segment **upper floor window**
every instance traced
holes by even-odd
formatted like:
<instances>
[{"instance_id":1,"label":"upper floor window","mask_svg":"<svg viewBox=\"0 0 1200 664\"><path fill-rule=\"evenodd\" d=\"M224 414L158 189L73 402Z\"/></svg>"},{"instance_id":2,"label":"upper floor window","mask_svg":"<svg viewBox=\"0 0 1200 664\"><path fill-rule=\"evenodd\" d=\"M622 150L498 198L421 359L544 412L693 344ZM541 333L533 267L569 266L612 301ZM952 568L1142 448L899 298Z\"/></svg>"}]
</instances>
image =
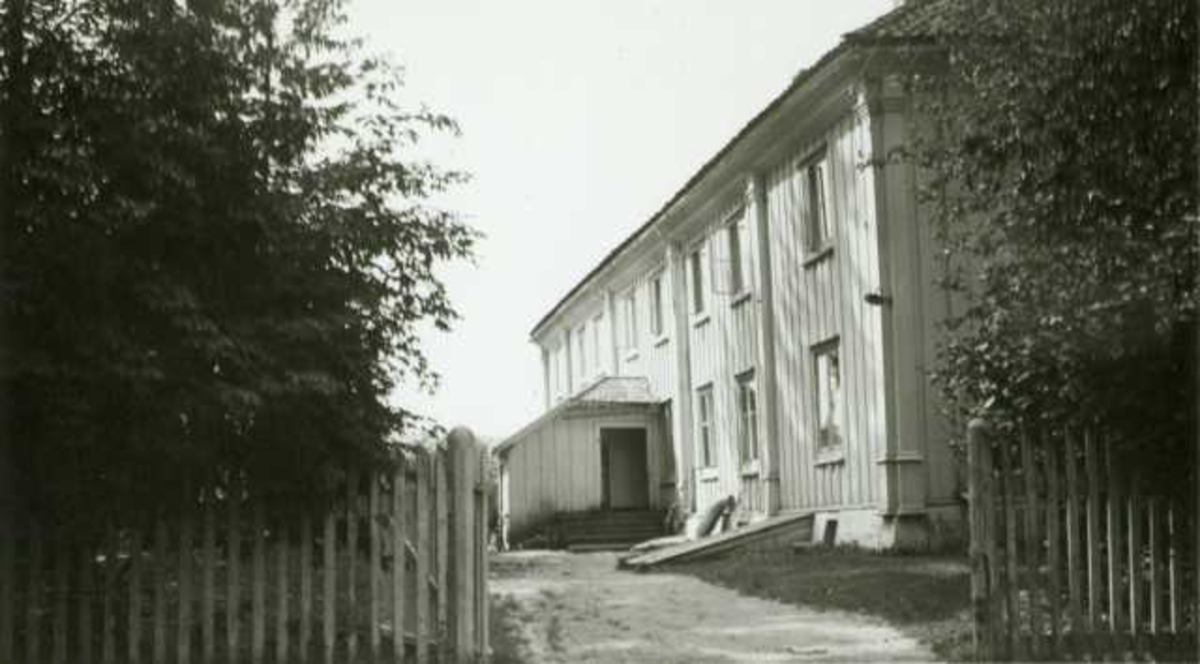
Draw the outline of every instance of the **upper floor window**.
<instances>
[{"instance_id":1,"label":"upper floor window","mask_svg":"<svg viewBox=\"0 0 1200 664\"><path fill-rule=\"evenodd\" d=\"M731 295L738 295L746 291L747 283L745 265L742 242L743 238L744 225L742 214L738 213L737 217L725 228L729 266L730 291Z\"/></svg>"},{"instance_id":2,"label":"upper floor window","mask_svg":"<svg viewBox=\"0 0 1200 664\"><path fill-rule=\"evenodd\" d=\"M750 371L737 377L739 428L738 432L740 457L743 463L756 460L760 457L757 423L757 390L754 372Z\"/></svg>"},{"instance_id":3,"label":"upper floor window","mask_svg":"<svg viewBox=\"0 0 1200 664\"><path fill-rule=\"evenodd\" d=\"M838 340L834 339L814 347L813 352L817 406L816 410L817 418L818 448L837 446L842 442L840 423L842 404L842 388L839 346Z\"/></svg>"},{"instance_id":4,"label":"upper floor window","mask_svg":"<svg viewBox=\"0 0 1200 664\"><path fill-rule=\"evenodd\" d=\"M705 310L704 274L702 256L702 250L699 247L690 254L689 259L692 293L692 310L693 314L702 314Z\"/></svg>"},{"instance_id":5,"label":"upper floor window","mask_svg":"<svg viewBox=\"0 0 1200 664\"><path fill-rule=\"evenodd\" d=\"M587 326L585 322L577 329L576 336L576 347L578 355L579 379L578 383L582 383L588 376L588 355L586 347L587 333Z\"/></svg>"},{"instance_id":6,"label":"upper floor window","mask_svg":"<svg viewBox=\"0 0 1200 664\"><path fill-rule=\"evenodd\" d=\"M708 385L699 389L697 393L697 414L698 442L700 449L701 468L707 468L715 465L714 442L714 422L712 386Z\"/></svg>"},{"instance_id":7,"label":"upper floor window","mask_svg":"<svg viewBox=\"0 0 1200 664\"><path fill-rule=\"evenodd\" d=\"M806 235L806 247L809 252L820 251L829 245L832 235L826 205L827 156L824 147L801 166L807 203L805 210L804 228Z\"/></svg>"},{"instance_id":8,"label":"upper floor window","mask_svg":"<svg viewBox=\"0 0 1200 664\"><path fill-rule=\"evenodd\" d=\"M631 288L625 296L623 300L624 312L624 347L631 349L637 347L637 333L638 325L636 311L636 288Z\"/></svg>"},{"instance_id":9,"label":"upper floor window","mask_svg":"<svg viewBox=\"0 0 1200 664\"><path fill-rule=\"evenodd\" d=\"M650 285L650 304L651 308L650 317L651 332L656 338L664 334L663 288L663 275L660 273L651 278Z\"/></svg>"},{"instance_id":10,"label":"upper floor window","mask_svg":"<svg viewBox=\"0 0 1200 664\"><path fill-rule=\"evenodd\" d=\"M598 315L592 319L592 355L594 359L596 374L603 372L604 362L602 359L601 326L603 319L603 315Z\"/></svg>"}]
</instances>

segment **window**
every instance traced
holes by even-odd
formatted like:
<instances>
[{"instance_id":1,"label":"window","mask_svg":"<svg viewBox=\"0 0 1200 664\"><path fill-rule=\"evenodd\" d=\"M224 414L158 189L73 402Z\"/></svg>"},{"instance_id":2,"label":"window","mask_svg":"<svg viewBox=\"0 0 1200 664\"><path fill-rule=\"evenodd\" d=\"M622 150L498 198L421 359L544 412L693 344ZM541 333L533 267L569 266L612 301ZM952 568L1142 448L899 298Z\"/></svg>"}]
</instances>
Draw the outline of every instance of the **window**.
<instances>
[{"instance_id":1,"label":"window","mask_svg":"<svg viewBox=\"0 0 1200 664\"><path fill-rule=\"evenodd\" d=\"M734 295L738 295L744 292L746 288L746 278L742 253L742 241L743 221L739 212L738 218L726 227L727 246L730 274L730 292Z\"/></svg>"},{"instance_id":2,"label":"window","mask_svg":"<svg viewBox=\"0 0 1200 664\"><path fill-rule=\"evenodd\" d=\"M651 315L650 321L652 334L657 338L663 335L664 330L662 275L661 273L653 277L650 283Z\"/></svg>"},{"instance_id":3,"label":"window","mask_svg":"<svg viewBox=\"0 0 1200 664\"><path fill-rule=\"evenodd\" d=\"M817 402L818 448L825 448L840 445L842 439L839 425L842 400L839 351L837 339L820 345L814 348L814 366L816 373L815 381Z\"/></svg>"},{"instance_id":4,"label":"window","mask_svg":"<svg viewBox=\"0 0 1200 664\"><path fill-rule=\"evenodd\" d=\"M700 448L701 467L706 468L714 466L715 462L713 451L714 434L713 429L713 398L711 385L698 389L697 409L698 441Z\"/></svg>"},{"instance_id":5,"label":"window","mask_svg":"<svg viewBox=\"0 0 1200 664\"><path fill-rule=\"evenodd\" d=\"M577 344L576 345L579 357L578 361L579 367L579 381L582 385L589 375L588 370L588 355L586 351L586 334L587 328L585 322L578 329L576 333Z\"/></svg>"},{"instance_id":6,"label":"window","mask_svg":"<svg viewBox=\"0 0 1200 664\"><path fill-rule=\"evenodd\" d=\"M739 425L739 450L741 459L743 463L756 460L760 457L757 424L757 390L754 372L750 371L737 377Z\"/></svg>"},{"instance_id":7,"label":"window","mask_svg":"<svg viewBox=\"0 0 1200 664\"><path fill-rule=\"evenodd\" d=\"M637 348L637 327L636 304L636 289L630 289L624 298L624 321L625 347L629 349Z\"/></svg>"},{"instance_id":8,"label":"window","mask_svg":"<svg viewBox=\"0 0 1200 664\"><path fill-rule=\"evenodd\" d=\"M807 236L806 240L808 252L818 252L827 247L831 239L831 232L826 207L825 184L827 165L825 153L823 147L819 154L808 161L803 167L804 184L807 201L806 212L807 216L804 225Z\"/></svg>"},{"instance_id":9,"label":"window","mask_svg":"<svg viewBox=\"0 0 1200 664\"><path fill-rule=\"evenodd\" d=\"M594 359L596 374L602 373L604 364L601 353L602 344L601 341L601 327L603 316L598 314L592 321L592 355Z\"/></svg>"},{"instance_id":10,"label":"window","mask_svg":"<svg viewBox=\"0 0 1200 664\"><path fill-rule=\"evenodd\" d=\"M705 310L705 296L703 288L703 274L702 251L699 248L690 254L689 258L691 278L692 294L692 310L694 314L702 314Z\"/></svg>"}]
</instances>

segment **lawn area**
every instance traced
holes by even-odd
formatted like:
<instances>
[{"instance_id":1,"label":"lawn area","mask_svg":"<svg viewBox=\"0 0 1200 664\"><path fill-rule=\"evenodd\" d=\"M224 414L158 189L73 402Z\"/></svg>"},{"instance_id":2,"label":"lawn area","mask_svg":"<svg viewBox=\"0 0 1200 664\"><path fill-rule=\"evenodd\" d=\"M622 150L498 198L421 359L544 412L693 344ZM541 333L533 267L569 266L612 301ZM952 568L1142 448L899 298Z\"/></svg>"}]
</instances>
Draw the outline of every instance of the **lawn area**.
<instances>
[{"instance_id":1,"label":"lawn area","mask_svg":"<svg viewBox=\"0 0 1200 664\"><path fill-rule=\"evenodd\" d=\"M714 559L673 565L663 570L692 575L714 584L734 589L744 594L811 608L850 611L879 617L930 646L938 656L951 661L971 660L970 577L965 556L940 554L926 555L889 553L882 554L847 548L815 548L800 553L784 550L765 552L736 552Z\"/></svg>"}]
</instances>

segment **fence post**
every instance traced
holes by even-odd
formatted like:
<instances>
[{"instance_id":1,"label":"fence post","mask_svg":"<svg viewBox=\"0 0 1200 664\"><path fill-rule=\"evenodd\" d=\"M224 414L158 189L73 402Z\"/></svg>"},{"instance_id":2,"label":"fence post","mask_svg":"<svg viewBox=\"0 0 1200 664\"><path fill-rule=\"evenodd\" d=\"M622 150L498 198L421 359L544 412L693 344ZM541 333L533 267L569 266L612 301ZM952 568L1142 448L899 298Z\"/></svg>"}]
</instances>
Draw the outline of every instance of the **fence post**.
<instances>
[{"instance_id":1,"label":"fence post","mask_svg":"<svg viewBox=\"0 0 1200 664\"><path fill-rule=\"evenodd\" d=\"M474 496L478 466L475 437L469 429L457 427L448 436L450 505L450 540L448 549L450 560L449 590L448 594L450 626L448 637L452 645L454 661L468 661L475 658L473 644L474 600L475 558Z\"/></svg>"},{"instance_id":2,"label":"fence post","mask_svg":"<svg viewBox=\"0 0 1200 664\"><path fill-rule=\"evenodd\" d=\"M990 502L990 489L989 482L991 474L990 443L988 425L983 419L973 419L968 426L967 452L969 476L969 522L971 581L971 596L973 612L973 643L976 659L980 661L991 661L993 652L990 636L989 615L990 598L988 584L989 566L995 562L988 559L986 541L992 534L987 527L989 516L986 503Z\"/></svg>"}]
</instances>

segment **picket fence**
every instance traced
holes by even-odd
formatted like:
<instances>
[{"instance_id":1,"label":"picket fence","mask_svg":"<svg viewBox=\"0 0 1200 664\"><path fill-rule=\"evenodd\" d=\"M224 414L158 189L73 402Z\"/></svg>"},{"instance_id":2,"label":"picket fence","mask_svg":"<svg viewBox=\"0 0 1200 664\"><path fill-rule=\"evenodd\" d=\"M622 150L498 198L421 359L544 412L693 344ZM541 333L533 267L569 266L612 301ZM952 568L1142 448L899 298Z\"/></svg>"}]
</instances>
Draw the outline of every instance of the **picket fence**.
<instances>
[{"instance_id":1,"label":"picket fence","mask_svg":"<svg viewBox=\"0 0 1200 664\"><path fill-rule=\"evenodd\" d=\"M466 429L456 429L437 451L414 449L389 473L350 473L340 505L321 515L309 515L216 491L198 492L195 514L171 520L159 519L141 529L111 529L103 546L85 547L72 543L68 534L51 532L28 523L18 536L0 538L0 662L32 664L196 663L479 661L487 656L487 453Z\"/></svg>"},{"instance_id":2,"label":"picket fence","mask_svg":"<svg viewBox=\"0 0 1200 664\"><path fill-rule=\"evenodd\" d=\"M1144 659L1193 659L1197 651L1197 555L1193 488L1184 486L1149 486L1134 465L1124 466L1094 432L1067 432L1054 437L997 436L980 420L970 425L968 445L970 480L970 546L975 649L979 660Z\"/></svg>"}]
</instances>

